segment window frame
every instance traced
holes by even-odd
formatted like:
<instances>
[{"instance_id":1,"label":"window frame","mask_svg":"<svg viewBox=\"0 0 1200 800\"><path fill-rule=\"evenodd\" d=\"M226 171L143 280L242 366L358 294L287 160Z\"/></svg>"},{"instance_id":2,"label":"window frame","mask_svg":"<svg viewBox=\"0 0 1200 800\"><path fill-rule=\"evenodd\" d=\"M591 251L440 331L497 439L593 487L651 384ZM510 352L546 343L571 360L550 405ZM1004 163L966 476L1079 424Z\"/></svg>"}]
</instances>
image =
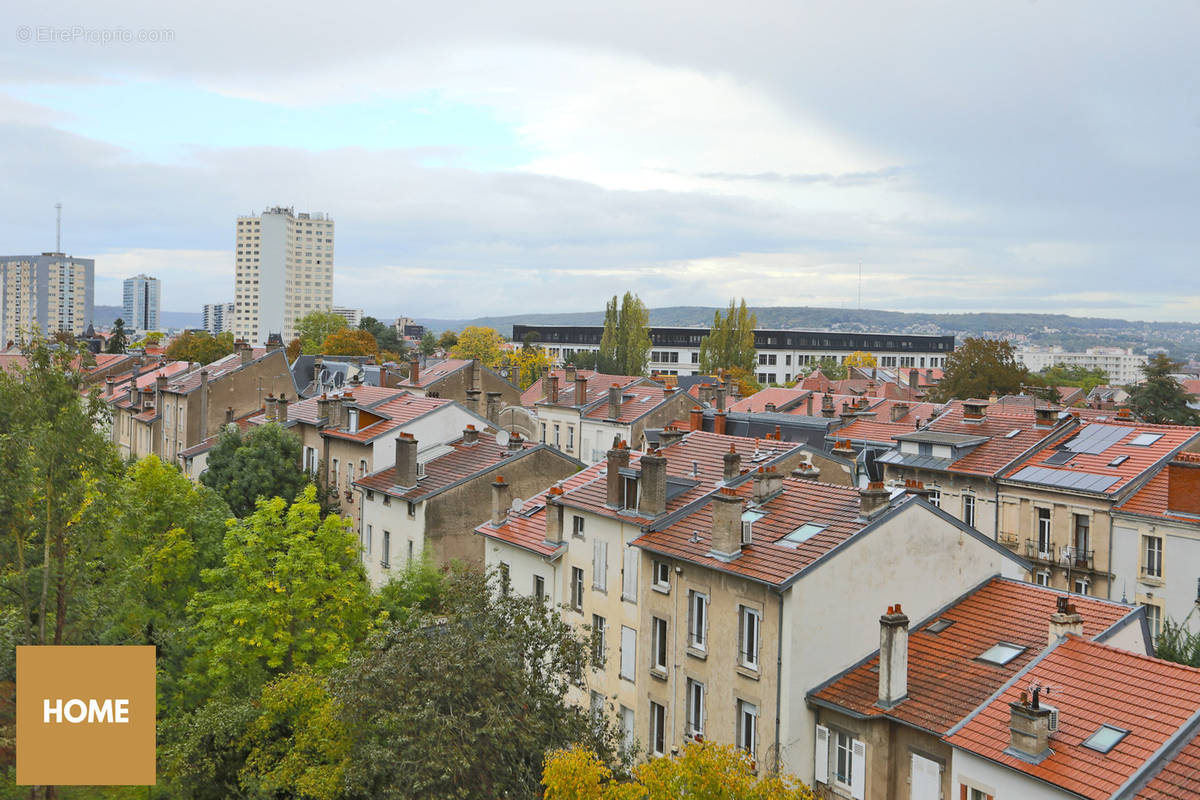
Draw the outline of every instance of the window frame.
<instances>
[{"instance_id":1,"label":"window frame","mask_svg":"<svg viewBox=\"0 0 1200 800\"><path fill-rule=\"evenodd\" d=\"M665 674L668 668L669 652L669 628L668 621L663 617L651 616L651 658L650 667L651 671L657 671Z\"/></svg>"},{"instance_id":2,"label":"window frame","mask_svg":"<svg viewBox=\"0 0 1200 800\"><path fill-rule=\"evenodd\" d=\"M665 755L666 749L666 706L650 700L650 732L649 753L651 757L661 757Z\"/></svg>"},{"instance_id":3,"label":"window frame","mask_svg":"<svg viewBox=\"0 0 1200 800\"><path fill-rule=\"evenodd\" d=\"M737 715L735 747L741 749L749 754L751 758L755 758L758 736L759 710L757 704L738 698L736 706Z\"/></svg>"},{"instance_id":4,"label":"window frame","mask_svg":"<svg viewBox=\"0 0 1200 800\"><path fill-rule=\"evenodd\" d=\"M749 606L739 605L739 643L738 662L741 667L752 670L758 671L760 667L759 651L761 646L761 635L762 613L757 609ZM753 640L747 641L752 634Z\"/></svg>"},{"instance_id":5,"label":"window frame","mask_svg":"<svg viewBox=\"0 0 1200 800\"><path fill-rule=\"evenodd\" d=\"M570 593L571 609L579 613L583 612L584 584L584 570L580 567L572 567L570 575Z\"/></svg>"},{"instance_id":6,"label":"window frame","mask_svg":"<svg viewBox=\"0 0 1200 800\"><path fill-rule=\"evenodd\" d=\"M705 732L705 684L693 678L688 678L686 684L687 705L686 710L686 728L688 733L693 736L703 736Z\"/></svg>"},{"instance_id":7,"label":"window frame","mask_svg":"<svg viewBox=\"0 0 1200 800\"><path fill-rule=\"evenodd\" d=\"M695 590L690 590L688 601L688 647L701 652L707 652L707 632L709 620L709 594Z\"/></svg>"}]
</instances>

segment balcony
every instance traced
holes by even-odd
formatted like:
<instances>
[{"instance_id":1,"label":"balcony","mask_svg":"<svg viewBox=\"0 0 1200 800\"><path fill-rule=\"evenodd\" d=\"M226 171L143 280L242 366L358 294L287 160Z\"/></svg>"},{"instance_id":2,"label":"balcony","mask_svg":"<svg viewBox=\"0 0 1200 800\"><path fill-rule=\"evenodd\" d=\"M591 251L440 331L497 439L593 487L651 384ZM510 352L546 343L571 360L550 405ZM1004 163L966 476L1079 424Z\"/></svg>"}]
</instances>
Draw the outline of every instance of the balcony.
<instances>
[{"instance_id":1,"label":"balcony","mask_svg":"<svg viewBox=\"0 0 1200 800\"><path fill-rule=\"evenodd\" d=\"M1071 546L1064 546L1060 548L1060 556L1059 563L1064 567L1074 569L1085 569L1090 571L1094 569L1094 550L1089 550Z\"/></svg>"},{"instance_id":2,"label":"balcony","mask_svg":"<svg viewBox=\"0 0 1200 800\"><path fill-rule=\"evenodd\" d=\"M1025 555L1029 560L1047 563L1055 563L1054 553L1052 544L1047 544L1045 549L1040 549L1038 540L1033 538L1027 538L1025 541Z\"/></svg>"},{"instance_id":3,"label":"balcony","mask_svg":"<svg viewBox=\"0 0 1200 800\"><path fill-rule=\"evenodd\" d=\"M1020 539L1018 535L1002 533L998 537L998 543L1014 551L1018 550L1020 545Z\"/></svg>"}]
</instances>

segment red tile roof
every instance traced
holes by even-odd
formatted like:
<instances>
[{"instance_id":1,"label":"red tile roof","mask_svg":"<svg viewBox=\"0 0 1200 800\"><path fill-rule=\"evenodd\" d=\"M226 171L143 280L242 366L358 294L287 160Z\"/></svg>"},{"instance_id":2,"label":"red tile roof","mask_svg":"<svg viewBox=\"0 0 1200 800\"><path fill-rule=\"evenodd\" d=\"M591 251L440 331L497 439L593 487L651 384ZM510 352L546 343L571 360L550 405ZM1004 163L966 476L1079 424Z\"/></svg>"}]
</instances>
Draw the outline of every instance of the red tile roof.
<instances>
[{"instance_id":1,"label":"red tile roof","mask_svg":"<svg viewBox=\"0 0 1200 800\"><path fill-rule=\"evenodd\" d=\"M560 375L559 399L557 406L574 406L585 405L603 400L606 402L608 389L615 383L628 391L630 387L639 386L657 387L661 390L661 385L644 377L636 376L612 375L590 371L579 371L586 377L586 392L582 402L576 401L574 381L567 385L564 375ZM535 393L541 396L542 382L538 380L522 396L523 404L531 406L549 401L544 395L529 403L524 403L526 396L531 396Z\"/></svg>"},{"instance_id":2,"label":"red tile roof","mask_svg":"<svg viewBox=\"0 0 1200 800\"><path fill-rule=\"evenodd\" d=\"M502 471L503 467L531 452L534 448L543 446L525 442L520 450L511 450L497 443L495 435L480 432L476 443L467 445L461 437L446 444L453 449L444 454L423 462L423 476L418 480L418 486L407 489L396 487L394 465L369 475L354 482L357 487L381 492L403 500L416 501L424 499L468 478L492 471Z\"/></svg>"},{"instance_id":3,"label":"red tile roof","mask_svg":"<svg viewBox=\"0 0 1200 800\"><path fill-rule=\"evenodd\" d=\"M384 418L363 426L355 434L343 429L324 429L323 436L357 442L369 442L426 414L451 404L452 400L441 398L431 398L404 392L403 394L381 403L377 402L372 403L365 398L362 405L355 403L361 408L369 409L371 414L377 415ZM354 398L358 398L361 387L354 391Z\"/></svg>"},{"instance_id":4,"label":"red tile roof","mask_svg":"<svg viewBox=\"0 0 1200 800\"><path fill-rule=\"evenodd\" d=\"M1133 514L1185 522L1195 526L1200 526L1200 521L1193 516L1169 513L1167 505L1168 501L1169 469L1165 466L1142 487L1132 494L1117 506L1116 510Z\"/></svg>"},{"instance_id":5,"label":"red tile roof","mask_svg":"<svg viewBox=\"0 0 1200 800\"><path fill-rule=\"evenodd\" d=\"M1108 798L1130 778L1200 709L1200 670L1103 645L1081 637L1069 636L945 741L959 748L1086 798ZM1010 706L1032 685L1053 687L1045 702L1058 709L1058 731L1050 737L1050 754L1035 765L1004 753L1010 742ZM1107 754L1082 746L1084 741L1105 724L1129 731Z\"/></svg>"},{"instance_id":6,"label":"red tile roof","mask_svg":"<svg viewBox=\"0 0 1200 800\"><path fill-rule=\"evenodd\" d=\"M1200 436L1200 428L1195 427L1111 421L1104 423L1086 421L1078 428L1049 439L1028 459L1006 471L1002 478L1012 478L1026 467L1042 467L1060 473L1085 473L1115 477L1116 481L1101 491L1108 495L1114 495L1154 467L1177 448ZM1117 441L1099 453L1075 453L1065 464L1047 464L1047 459L1059 452L1058 446L1084 434L1090 426L1100 424L1126 429L1126 433ZM1161 436L1158 440L1146 446L1138 446L1130 443L1142 434L1153 434ZM1123 456L1124 460L1114 467L1113 462Z\"/></svg>"},{"instance_id":7,"label":"red tile roof","mask_svg":"<svg viewBox=\"0 0 1200 800\"><path fill-rule=\"evenodd\" d=\"M671 395L666 394L666 388L656 385L633 384L623 388L621 404L616 422L626 424L634 422L652 411L670 399ZM609 406L607 400L607 390L600 399L594 400L595 405L584 414L588 419L609 420ZM560 404L564 401L560 397Z\"/></svg>"},{"instance_id":8,"label":"red tile roof","mask_svg":"<svg viewBox=\"0 0 1200 800\"><path fill-rule=\"evenodd\" d=\"M468 359L446 359L437 361L431 361L420 368L416 384L407 377L398 384L401 388L425 388L447 377L451 374L465 367L472 362Z\"/></svg>"},{"instance_id":9,"label":"red tile roof","mask_svg":"<svg viewBox=\"0 0 1200 800\"><path fill-rule=\"evenodd\" d=\"M544 391L545 384L544 380L535 380L529 387L522 392L521 399L521 406L530 407L547 397ZM559 377L560 389L560 400L562 390L569 387L573 390L573 382L566 381L566 369L552 369L547 375ZM577 369L577 375L589 379L599 374L594 370Z\"/></svg>"},{"instance_id":10,"label":"red tile roof","mask_svg":"<svg viewBox=\"0 0 1200 800\"><path fill-rule=\"evenodd\" d=\"M208 451L216 444L221 434L217 433L179 452L179 456L185 458L193 457ZM260 409L236 418L233 422L238 428L240 432L244 433L253 427L252 418L262 414ZM226 426L222 425L222 433Z\"/></svg>"},{"instance_id":11,"label":"red tile roof","mask_svg":"<svg viewBox=\"0 0 1200 800\"><path fill-rule=\"evenodd\" d=\"M176 377L185 373L192 367L187 361L171 361L148 370L139 375L134 387L139 391L145 388L152 388L155 384L157 377L162 374L169 378ZM121 375L113 376L112 391L109 391L107 381L101 390L100 398L119 408L129 408L127 398L133 371Z\"/></svg>"},{"instance_id":12,"label":"red tile roof","mask_svg":"<svg viewBox=\"0 0 1200 800\"><path fill-rule=\"evenodd\" d=\"M1200 732L1184 746L1182 750L1167 762L1162 769L1136 796L1137 800L1176 800L1200 797Z\"/></svg>"},{"instance_id":13,"label":"red tile roof","mask_svg":"<svg viewBox=\"0 0 1200 800\"><path fill-rule=\"evenodd\" d=\"M167 391L179 394L187 394L199 388L201 380L200 374L203 369L207 371L207 380L211 382L242 367L241 354L236 351L198 369L194 370L168 383ZM266 356L271 352L264 348L252 348L252 360L257 360Z\"/></svg>"},{"instance_id":14,"label":"red tile roof","mask_svg":"<svg viewBox=\"0 0 1200 800\"><path fill-rule=\"evenodd\" d=\"M952 464L951 471L990 476L995 474L1016 458L1052 434L1055 429L1035 427L1035 409L993 404L986 409L985 418L979 421L965 421L962 402L957 400L952 402L945 412L922 430L990 437L988 441L978 445L969 453ZM1009 439L1011 431L1018 431Z\"/></svg>"},{"instance_id":15,"label":"red tile roof","mask_svg":"<svg viewBox=\"0 0 1200 800\"><path fill-rule=\"evenodd\" d=\"M877 707L879 653L813 693L814 698L857 714L887 717L942 735L969 714L1047 647L1050 616L1063 592L997 577L911 630L908 648L908 697L888 711ZM1083 620L1084 636L1092 639L1137 611L1133 607L1082 596L1072 596L1072 601ZM1001 641L1028 648L1004 667L978 661L978 656ZM929 631L929 626L940 619L954 623L937 634Z\"/></svg>"},{"instance_id":16,"label":"red tile roof","mask_svg":"<svg viewBox=\"0 0 1200 800\"><path fill-rule=\"evenodd\" d=\"M829 434L830 438L886 443L891 442L894 435L915 431L918 422L925 423L934 417L940 408L936 403L904 403L908 408L896 421L892 421L891 411L900 401L887 401L872 408L876 416L861 417Z\"/></svg>"},{"instance_id":17,"label":"red tile roof","mask_svg":"<svg viewBox=\"0 0 1200 800\"><path fill-rule=\"evenodd\" d=\"M774 405L777 411L789 411L796 407L801 407L810 392L804 389L779 387L767 387L752 395L728 405L727 412L761 413L765 411L765 406L769 403ZM820 403L819 398L814 397L814 413L819 413Z\"/></svg>"},{"instance_id":18,"label":"red tile roof","mask_svg":"<svg viewBox=\"0 0 1200 800\"><path fill-rule=\"evenodd\" d=\"M483 523L474 530L479 534L499 540L543 556L552 556L558 548L545 542L546 520L544 509L549 489L525 501L520 512L510 512L501 526L495 528L488 522ZM554 486L565 491L571 491L588 482L596 479L599 466L593 467L571 476Z\"/></svg>"}]
</instances>

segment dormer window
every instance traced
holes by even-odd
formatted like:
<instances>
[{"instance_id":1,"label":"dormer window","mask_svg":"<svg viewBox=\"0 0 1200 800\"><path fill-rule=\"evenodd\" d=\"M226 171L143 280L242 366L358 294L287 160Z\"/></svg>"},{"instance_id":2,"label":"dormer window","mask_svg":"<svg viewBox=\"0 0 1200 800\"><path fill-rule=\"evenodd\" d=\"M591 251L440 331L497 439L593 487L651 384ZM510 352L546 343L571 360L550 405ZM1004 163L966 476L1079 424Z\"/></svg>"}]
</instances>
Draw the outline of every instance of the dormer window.
<instances>
[{"instance_id":1,"label":"dormer window","mask_svg":"<svg viewBox=\"0 0 1200 800\"><path fill-rule=\"evenodd\" d=\"M637 477L623 477L624 487L624 508L630 510L636 510L638 507L638 494L639 482Z\"/></svg>"}]
</instances>

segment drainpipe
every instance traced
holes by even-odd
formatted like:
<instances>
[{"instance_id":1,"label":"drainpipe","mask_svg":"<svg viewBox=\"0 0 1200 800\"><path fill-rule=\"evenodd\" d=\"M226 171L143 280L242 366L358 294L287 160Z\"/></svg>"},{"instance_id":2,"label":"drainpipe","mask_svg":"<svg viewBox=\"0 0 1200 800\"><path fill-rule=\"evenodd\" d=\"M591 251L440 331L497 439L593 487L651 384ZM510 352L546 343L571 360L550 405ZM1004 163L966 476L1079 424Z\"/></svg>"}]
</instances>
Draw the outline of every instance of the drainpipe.
<instances>
[{"instance_id":1,"label":"drainpipe","mask_svg":"<svg viewBox=\"0 0 1200 800\"><path fill-rule=\"evenodd\" d=\"M781 743L780 739L782 710L781 708L782 671L784 599L783 592L779 592L779 619L778 626L777 647L775 735L774 772L779 775L781 756Z\"/></svg>"}]
</instances>

